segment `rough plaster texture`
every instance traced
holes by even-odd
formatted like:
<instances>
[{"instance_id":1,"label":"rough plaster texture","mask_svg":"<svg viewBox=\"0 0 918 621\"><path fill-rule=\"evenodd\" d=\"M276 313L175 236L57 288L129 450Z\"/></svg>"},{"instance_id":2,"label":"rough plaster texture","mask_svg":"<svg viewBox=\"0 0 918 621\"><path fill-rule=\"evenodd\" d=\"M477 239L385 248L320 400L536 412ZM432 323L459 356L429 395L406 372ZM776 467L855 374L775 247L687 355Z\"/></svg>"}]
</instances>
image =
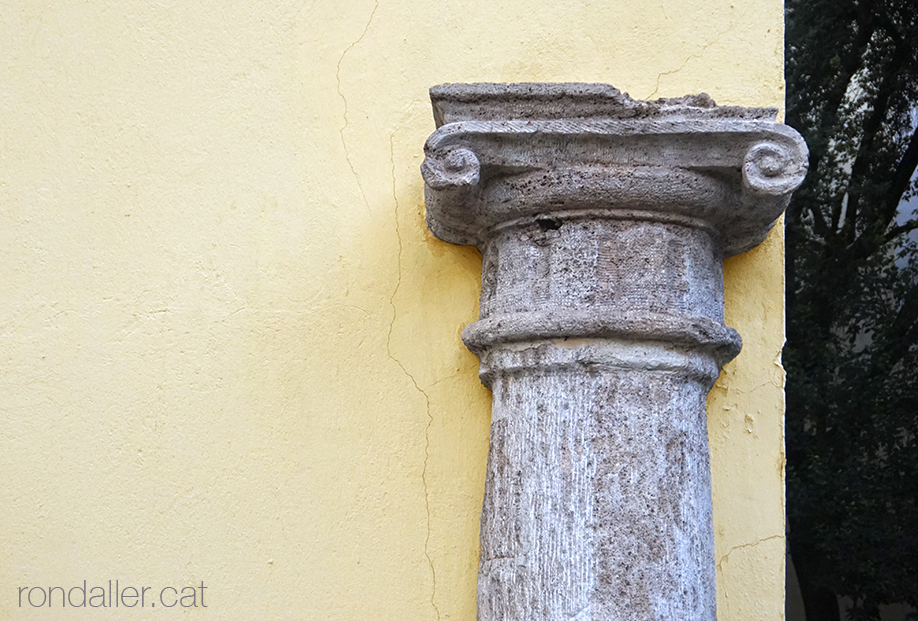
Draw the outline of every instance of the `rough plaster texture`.
<instances>
[{"instance_id":1,"label":"rough plaster texture","mask_svg":"<svg viewBox=\"0 0 918 621\"><path fill-rule=\"evenodd\" d=\"M0 4L0 471L0 619L53 619L59 611L16 609L14 585L117 578L155 586L206 580L209 619L383 619L473 619L491 396L477 379L477 359L461 345L460 330L476 316L482 263L477 251L440 242L423 225L422 144L433 129L427 88L441 82L608 81L642 99L707 90L719 104L782 106L782 4L776 1L552 2L464 2L241 0L230 3L107 1L48 3L12 0ZM744 350L723 372L708 401L720 620L778 620L783 610L782 399L782 243L777 229L763 246L726 263L726 322L744 337ZM73 619L172 619L182 613L155 609L72 611Z\"/></svg>"},{"instance_id":2,"label":"rough plaster texture","mask_svg":"<svg viewBox=\"0 0 918 621\"><path fill-rule=\"evenodd\" d=\"M483 255L480 319L463 331L463 341L481 358L480 375L494 397L487 481L482 512L477 616L481 621L578 619L714 620L716 616L714 537L705 400L723 364L740 352L739 334L724 325L722 259L760 244L805 176L808 150L797 132L773 122L776 110L717 107L707 94L641 103L604 84L454 84L430 90L438 128L425 144L424 178L428 228L447 242L478 245Z\"/></svg>"}]
</instances>

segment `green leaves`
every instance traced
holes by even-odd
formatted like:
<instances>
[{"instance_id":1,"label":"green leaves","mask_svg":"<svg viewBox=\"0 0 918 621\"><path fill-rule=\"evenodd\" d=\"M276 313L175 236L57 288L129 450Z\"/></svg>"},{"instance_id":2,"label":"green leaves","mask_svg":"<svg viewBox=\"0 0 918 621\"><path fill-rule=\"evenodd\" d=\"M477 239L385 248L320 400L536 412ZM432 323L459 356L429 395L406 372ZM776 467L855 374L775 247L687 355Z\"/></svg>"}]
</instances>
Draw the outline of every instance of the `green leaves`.
<instances>
[{"instance_id":1,"label":"green leaves","mask_svg":"<svg viewBox=\"0 0 918 621\"><path fill-rule=\"evenodd\" d=\"M787 371L788 516L791 546L811 620L819 609L814 595L824 590L854 599L852 619L878 619L878 605L903 601L918 606L918 334L918 251L908 235L918 224L899 215L900 203L916 192L915 171L918 164L918 56L918 14L910 0L876 2L788 0L786 42L788 97L787 123L805 135L810 148L810 174L788 208L787 231L788 341L783 355Z\"/></svg>"}]
</instances>

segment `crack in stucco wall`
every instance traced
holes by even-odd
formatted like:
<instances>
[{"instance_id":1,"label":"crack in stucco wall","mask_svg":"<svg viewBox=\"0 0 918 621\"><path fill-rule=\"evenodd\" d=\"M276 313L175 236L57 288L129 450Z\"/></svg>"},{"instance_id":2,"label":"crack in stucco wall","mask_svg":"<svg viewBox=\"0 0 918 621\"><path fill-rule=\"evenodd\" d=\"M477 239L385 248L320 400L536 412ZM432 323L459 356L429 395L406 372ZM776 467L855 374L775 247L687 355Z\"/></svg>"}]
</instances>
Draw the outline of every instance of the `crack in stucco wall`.
<instances>
[{"instance_id":1,"label":"crack in stucco wall","mask_svg":"<svg viewBox=\"0 0 918 621\"><path fill-rule=\"evenodd\" d=\"M430 551L431 527L431 518L429 488L427 478L430 453L430 433L433 422L430 397L399 359L392 354L391 344L392 334L397 316L397 310L394 300L401 286L402 279L401 262L403 247L398 219L398 203L395 174L394 151L394 133L389 136L393 201L394 199L394 219L396 238L398 243L397 262L397 276L396 285L389 299L389 303L392 309L392 320L389 326L386 343L387 355L401 370L423 397L426 405L427 423L425 430L425 454L421 476L424 492L426 516L427 521L424 548L424 553L430 569L432 584L430 602L435 612L438 621L441 617L440 611L436 603L436 574Z\"/></svg>"},{"instance_id":2,"label":"crack in stucco wall","mask_svg":"<svg viewBox=\"0 0 918 621\"><path fill-rule=\"evenodd\" d=\"M734 28L734 22L732 19L729 25L725 30L717 32L714 37L705 44L701 46L700 50L688 56L682 64L678 67L669 71L665 71L658 74L654 91L650 95L644 98L649 100L654 98L660 89L660 83L663 76L673 75L684 69L689 62L694 59L700 59L709 48L720 40L720 38ZM746 15L744 14L740 19Z\"/></svg>"},{"instance_id":3,"label":"crack in stucco wall","mask_svg":"<svg viewBox=\"0 0 918 621\"><path fill-rule=\"evenodd\" d=\"M717 561L716 566L718 569L722 569L722 563L735 551L739 549L755 547L756 546L767 541L777 539L784 539L786 535L780 534L771 536L755 541L734 546Z\"/></svg>"},{"instance_id":4,"label":"crack in stucco wall","mask_svg":"<svg viewBox=\"0 0 918 621\"><path fill-rule=\"evenodd\" d=\"M336 76L337 92L343 103L343 123L339 131L342 145L345 152L345 158L350 169L355 179L368 212L372 215L367 197L362 185L360 178L352 161L345 137L345 131L349 125L347 100L343 93L341 83L341 66L347 54L357 45L362 41L368 31L379 5L378 0L375 5L360 36L343 51L336 65Z\"/></svg>"},{"instance_id":5,"label":"crack in stucco wall","mask_svg":"<svg viewBox=\"0 0 918 621\"><path fill-rule=\"evenodd\" d=\"M397 275L396 284L389 299L389 304L392 309L392 319L389 325L386 343L387 357L393 361L423 397L428 420L425 429L425 453L421 477L424 490L424 497L426 516L426 533L424 545L424 552L430 571L432 583L430 602L438 620L442 617L436 602L437 587L436 582L436 574L430 551L431 527L430 492L427 479L430 454L430 433L433 420L431 409L430 397L404 365L392 352L392 335L397 317L397 310L394 300L402 284L401 262L403 247L398 220L398 204L395 175L394 150L394 133L389 137L394 209L395 231L398 244L397 261ZM372 212L358 172L351 157L345 134L350 122L348 117L349 109L347 100L342 89L341 68L347 54L363 40L369 30L379 6L377 0L361 33L353 42L344 49L336 65L335 75L337 92L343 104L342 123L339 133L347 164L356 182L364 203L371 216Z\"/></svg>"}]
</instances>

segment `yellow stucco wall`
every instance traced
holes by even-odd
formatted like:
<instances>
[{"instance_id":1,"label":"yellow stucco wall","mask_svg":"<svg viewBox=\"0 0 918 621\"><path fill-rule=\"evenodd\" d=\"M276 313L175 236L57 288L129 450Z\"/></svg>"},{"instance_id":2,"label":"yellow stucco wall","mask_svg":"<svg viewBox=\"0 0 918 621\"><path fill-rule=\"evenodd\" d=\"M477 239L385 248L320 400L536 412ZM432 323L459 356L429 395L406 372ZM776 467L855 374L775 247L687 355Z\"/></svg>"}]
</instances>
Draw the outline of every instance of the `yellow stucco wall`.
<instances>
[{"instance_id":1,"label":"yellow stucco wall","mask_svg":"<svg viewBox=\"0 0 918 621\"><path fill-rule=\"evenodd\" d=\"M775 0L665 0L661 2L410 2L406 0L186 2L132 0L46 3L0 2L0 520L0 619L172 619L183 612L212 619L474 620L479 515L486 461L490 395L477 381L477 360L459 343L459 330L476 317L481 257L472 249L449 246L429 236L423 223L422 144L434 127L426 90L435 83L467 81L587 81L612 83L638 99L706 91L723 104L782 105L782 5ZM709 427L713 453L719 618L723 621L775 620L783 616L782 240L776 232L765 246L727 263L728 322L743 334L746 349L725 371L710 400ZM136 586L206 586L206 609L58 610L18 608L17 587L105 584L109 579Z\"/></svg>"}]
</instances>

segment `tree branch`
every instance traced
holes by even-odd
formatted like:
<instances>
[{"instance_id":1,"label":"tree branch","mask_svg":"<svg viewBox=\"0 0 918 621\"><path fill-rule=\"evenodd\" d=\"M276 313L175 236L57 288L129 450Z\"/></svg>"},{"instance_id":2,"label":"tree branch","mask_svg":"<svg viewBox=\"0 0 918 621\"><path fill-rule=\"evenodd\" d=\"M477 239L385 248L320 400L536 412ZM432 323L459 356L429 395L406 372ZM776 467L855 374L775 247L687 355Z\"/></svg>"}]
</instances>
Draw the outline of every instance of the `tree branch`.
<instances>
[{"instance_id":1,"label":"tree branch","mask_svg":"<svg viewBox=\"0 0 918 621\"><path fill-rule=\"evenodd\" d=\"M885 243L889 243L901 235L906 234L914 230L918 229L918 219L912 219L904 224L894 227L887 232L885 236Z\"/></svg>"},{"instance_id":2,"label":"tree branch","mask_svg":"<svg viewBox=\"0 0 918 621\"><path fill-rule=\"evenodd\" d=\"M906 149L899 162L883 201L887 224L893 220L903 196L908 189L918 164L918 128L916 128L909 141Z\"/></svg>"}]
</instances>

